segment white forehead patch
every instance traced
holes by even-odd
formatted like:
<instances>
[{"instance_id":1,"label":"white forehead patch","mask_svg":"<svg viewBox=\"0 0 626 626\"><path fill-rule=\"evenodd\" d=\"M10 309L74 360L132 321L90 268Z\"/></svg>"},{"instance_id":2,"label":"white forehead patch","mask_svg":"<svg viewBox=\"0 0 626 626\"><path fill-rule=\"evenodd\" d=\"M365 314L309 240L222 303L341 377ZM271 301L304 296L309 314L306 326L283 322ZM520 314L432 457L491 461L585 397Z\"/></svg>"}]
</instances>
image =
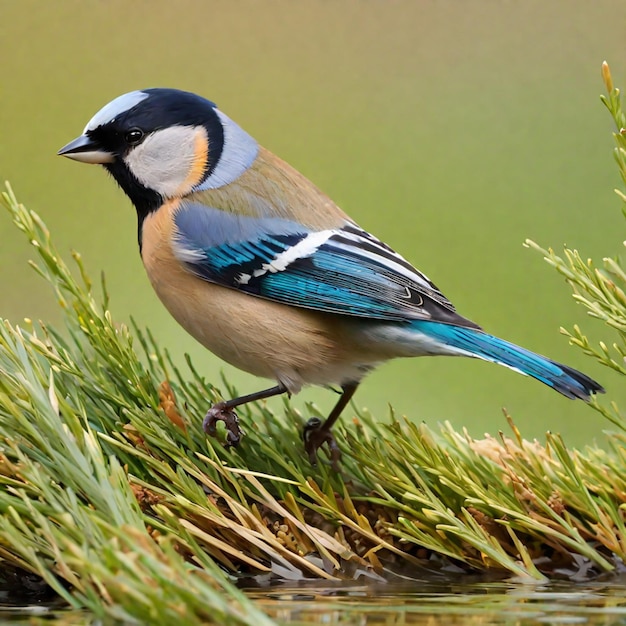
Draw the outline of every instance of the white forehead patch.
<instances>
[{"instance_id":1,"label":"white forehead patch","mask_svg":"<svg viewBox=\"0 0 626 626\"><path fill-rule=\"evenodd\" d=\"M196 181L190 178L196 165L196 142L197 138L203 138L206 146L206 132L203 126L184 126L174 125L154 132L149 135L138 145L129 151L124 160L129 169L143 186L157 192L165 198L177 197L191 191L191 185Z\"/></svg>"},{"instance_id":2,"label":"white forehead patch","mask_svg":"<svg viewBox=\"0 0 626 626\"><path fill-rule=\"evenodd\" d=\"M258 154L258 144L253 138L227 116L216 108L215 112L218 116L222 125L224 134L224 140L222 152L217 164L208 178L195 188L198 190L219 188L232 182L240 176L252 165Z\"/></svg>"},{"instance_id":3,"label":"white forehead patch","mask_svg":"<svg viewBox=\"0 0 626 626\"><path fill-rule=\"evenodd\" d=\"M113 100L106 105L93 116L84 129L83 133L97 128L112 121L117 116L127 111L149 96L147 93L140 91L134 91L121 95Z\"/></svg>"}]
</instances>

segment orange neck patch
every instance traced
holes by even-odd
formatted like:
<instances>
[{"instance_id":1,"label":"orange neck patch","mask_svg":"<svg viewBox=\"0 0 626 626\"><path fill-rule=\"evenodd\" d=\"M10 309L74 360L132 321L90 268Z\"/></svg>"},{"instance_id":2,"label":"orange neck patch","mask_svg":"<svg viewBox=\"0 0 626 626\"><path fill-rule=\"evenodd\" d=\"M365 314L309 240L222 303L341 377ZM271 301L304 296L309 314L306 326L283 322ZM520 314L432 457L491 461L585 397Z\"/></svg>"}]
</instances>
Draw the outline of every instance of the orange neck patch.
<instances>
[{"instance_id":1,"label":"orange neck patch","mask_svg":"<svg viewBox=\"0 0 626 626\"><path fill-rule=\"evenodd\" d=\"M194 138L194 148L191 166L187 175L177 191L177 195L186 195L197 185L202 181L205 174L208 159L209 149L209 144L206 131L203 127L197 127Z\"/></svg>"}]
</instances>

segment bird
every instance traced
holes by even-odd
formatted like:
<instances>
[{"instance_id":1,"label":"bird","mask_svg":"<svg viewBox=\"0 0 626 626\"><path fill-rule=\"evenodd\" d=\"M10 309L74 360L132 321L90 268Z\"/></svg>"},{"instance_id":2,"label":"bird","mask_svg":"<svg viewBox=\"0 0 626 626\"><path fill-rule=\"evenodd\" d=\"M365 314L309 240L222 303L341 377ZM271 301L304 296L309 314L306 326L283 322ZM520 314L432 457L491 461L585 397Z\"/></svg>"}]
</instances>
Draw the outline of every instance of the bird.
<instances>
[{"instance_id":1,"label":"bird","mask_svg":"<svg viewBox=\"0 0 626 626\"><path fill-rule=\"evenodd\" d=\"M592 395L605 392L601 385L581 372L485 332L479 325L462 316L429 278L378 238L363 229L307 178L265 148L213 103L197 94L170 88L150 88L122 94L104 106L89 120L81 135L57 152L78 162L102 165L130 199L137 212L139 250L147 275L158 297L180 325L209 351L238 368L276 383L269 388L213 404L202 421L205 433L216 437L218 421L226 423L226 445L238 445L242 434L235 408L249 402L283 394L293 395L309 384L340 390L341 395L325 421L312 417L303 428L304 449L314 465L322 447L334 467L342 456L331 429L367 373L391 358L421 356L465 356L496 363L541 381L567 398L589 401Z\"/></svg>"}]
</instances>

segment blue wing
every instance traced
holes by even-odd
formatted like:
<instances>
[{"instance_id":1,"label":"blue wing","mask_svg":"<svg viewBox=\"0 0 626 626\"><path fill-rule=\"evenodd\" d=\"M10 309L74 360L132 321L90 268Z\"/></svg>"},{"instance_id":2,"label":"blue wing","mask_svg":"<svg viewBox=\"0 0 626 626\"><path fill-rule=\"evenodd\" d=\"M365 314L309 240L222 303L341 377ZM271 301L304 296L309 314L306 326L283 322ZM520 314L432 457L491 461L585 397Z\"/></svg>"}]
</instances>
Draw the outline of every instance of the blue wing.
<instances>
[{"instance_id":1,"label":"blue wing","mask_svg":"<svg viewBox=\"0 0 626 626\"><path fill-rule=\"evenodd\" d=\"M176 256L191 272L210 282L285 304L333 313L381 320L400 321L426 319L477 327L459 314L432 282L386 245L351 222L333 229L314 231L293 221L279 218L258 218L236 215L197 203L184 203L175 215L176 234L173 242Z\"/></svg>"}]
</instances>

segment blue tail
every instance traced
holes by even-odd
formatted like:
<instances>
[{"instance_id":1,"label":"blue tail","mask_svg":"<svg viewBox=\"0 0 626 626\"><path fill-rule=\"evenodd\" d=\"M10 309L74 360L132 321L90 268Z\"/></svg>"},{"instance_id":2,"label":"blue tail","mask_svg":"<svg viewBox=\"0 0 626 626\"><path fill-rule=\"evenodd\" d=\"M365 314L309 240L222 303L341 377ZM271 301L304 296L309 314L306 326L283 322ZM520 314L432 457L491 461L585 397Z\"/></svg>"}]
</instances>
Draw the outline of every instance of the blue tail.
<instances>
[{"instance_id":1,"label":"blue tail","mask_svg":"<svg viewBox=\"0 0 626 626\"><path fill-rule=\"evenodd\" d=\"M477 329L423 320L417 320L410 323L412 328L446 345L460 350L482 359L510 367L521 373L532 377L551 387L568 398L588 401L591 394L604 392L603 387L583 373L484 332Z\"/></svg>"}]
</instances>

